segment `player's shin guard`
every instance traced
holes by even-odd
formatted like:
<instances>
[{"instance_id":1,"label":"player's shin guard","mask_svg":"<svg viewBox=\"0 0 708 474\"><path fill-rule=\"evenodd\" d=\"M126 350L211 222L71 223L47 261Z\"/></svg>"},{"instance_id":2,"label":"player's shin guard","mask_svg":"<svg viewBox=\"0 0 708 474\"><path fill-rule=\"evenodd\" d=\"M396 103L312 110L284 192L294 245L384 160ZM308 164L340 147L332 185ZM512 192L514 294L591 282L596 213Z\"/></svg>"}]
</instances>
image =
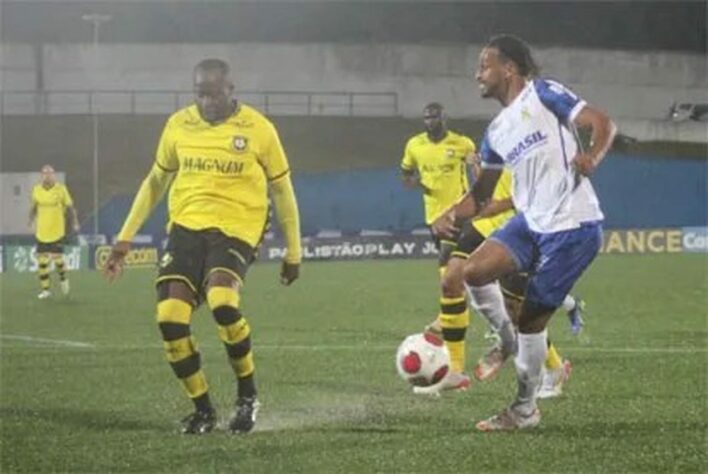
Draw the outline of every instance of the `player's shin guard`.
<instances>
[{"instance_id":1,"label":"player's shin guard","mask_svg":"<svg viewBox=\"0 0 708 474\"><path fill-rule=\"evenodd\" d=\"M545 330L539 333L529 334L520 333L518 336L518 353L515 359L518 387L518 392L516 401L514 405L519 412L525 415L532 413L536 408L536 398L537 390L541 380L543 362L546 356L547 344L547 331Z\"/></svg>"},{"instance_id":2,"label":"player's shin guard","mask_svg":"<svg viewBox=\"0 0 708 474\"><path fill-rule=\"evenodd\" d=\"M47 254L40 254L38 257L38 276L40 281L41 289L44 290L49 290L50 284L49 267L50 259Z\"/></svg>"},{"instance_id":3,"label":"player's shin guard","mask_svg":"<svg viewBox=\"0 0 708 474\"><path fill-rule=\"evenodd\" d=\"M440 297L440 313L438 317L442 328L442 333L445 344L450 353L451 369L454 372L463 372L465 363L465 337L467 328L469 325L469 310L464 296L453 298Z\"/></svg>"},{"instance_id":4,"label":"player's shin guard","mask_svg":"<svg viewBox=\"0 0 708 474\"><path fill-rule=\"evenodd\" d=\"M545 361L545 368L551 370L557 369L562 367L563 362L553 343L548 338L547 345L547 353Z\"/></svg>"},{"instance_id":5,"label":"player's shin guard","mask_svg":"<svg viewBox=\"0 0 708 474\"><path fill-rule=\"evenodd\" d=\"M54 257L54 262L55 268L58 274L61 281L64 281L66 278L65 262L64 261L63 255L59 255Z\"/></svg>"},{"instance_id":6,"label":"player's shin guard","mask_svg":"<svg viewBox=\"0 0 708 474\"><path fill-rule=\"evenodd\" d=\"M224 287L213 287L208 290L207 299L210 308L219 327L218 329L220 338L224 344L229 360L237 377L239 397L253 397L256 393L254 378L255 369L251 347L250 326L238 309L239 301L239 296L235 289Z\"/></svg>"},{"instance_id":7,"label":"player's shin guard","mask_svg":"<svg viewBox=\"0 0 708 474\"><path fill-rule=\"evenodd\" d=\"M189 323L191 319L192 307L189 303L175 298L168 298L158 303L157 310L157 317L159 328L162 334L165 352L168 360L175 374L181 381L187 394L192 400L199 411L211 410L206 379L201 366L200 354L196 346L195 340L191 335Z\"/></svg>"}]
</instances>

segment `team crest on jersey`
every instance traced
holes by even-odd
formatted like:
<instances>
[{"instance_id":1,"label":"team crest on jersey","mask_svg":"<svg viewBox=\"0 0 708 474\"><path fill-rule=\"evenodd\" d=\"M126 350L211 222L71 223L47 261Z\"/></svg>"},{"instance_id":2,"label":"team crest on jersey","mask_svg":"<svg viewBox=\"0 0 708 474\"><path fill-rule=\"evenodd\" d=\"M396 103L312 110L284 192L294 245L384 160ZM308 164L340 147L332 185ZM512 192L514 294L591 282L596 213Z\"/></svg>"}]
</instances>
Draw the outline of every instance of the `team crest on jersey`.
<instances>
[{"instance_id":1,"label":"team crest on jersey","mask_svg":"<svg viewBox=\"0 0 708 474\"><path fill-rule=\"evenodd\" d=\"M233 139L233 146L236 151L245 151L248 145L248 140L246 137L242 136L235 136Z\"/></svg>"},{"instance_id":2,"label":"team crest on jersey","mask_svg":"<svg viewBox=\"0 0 708 474\"><path fill-rule=\"evenodd\" d=\"M449 158L454 158L455 156L455 150L453 149L447 149L446 152L446 156Z\"/></svg>"},{"instance_id":3,"label":"team crest on jersey","mask_svg":"<svg viewBox=\"0 0 708 474\"><path fill-rule=\"evenodd\" d=\"M521 110L521 118L524 120L529 120L531 119L531 115L527 108L525 107L524 106Z\"/></svg>"}]
</instances>

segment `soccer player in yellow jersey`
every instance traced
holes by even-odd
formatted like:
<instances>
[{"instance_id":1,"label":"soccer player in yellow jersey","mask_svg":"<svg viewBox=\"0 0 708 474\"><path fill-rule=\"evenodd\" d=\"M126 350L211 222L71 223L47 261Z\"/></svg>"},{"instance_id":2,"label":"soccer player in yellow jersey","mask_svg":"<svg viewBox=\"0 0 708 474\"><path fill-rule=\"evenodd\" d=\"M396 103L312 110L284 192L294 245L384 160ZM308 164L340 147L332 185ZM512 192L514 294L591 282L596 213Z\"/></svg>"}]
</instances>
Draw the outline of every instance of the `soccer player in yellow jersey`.
<instances>
[{"instance_id":1,"label":"soccer player in yellow jersey","mask_svg":"<svg viewBox=\"0 0 708 474\"><path fill-rule=\"evenodd\" d=\"M212 430L216 423L216 414L209 397L208 388L195 341L189 332L193 309L205 299L218 325L220 336L237 379L237 394L235 410L227 425L231 433L247 433L253 428L259 407L254 379L254 366L249 325L239 309L239 292L247 270L256 257L256 252L268 224L270 191L286 241L287 251L280 272L281 282L287 286L298 278L301 253L298 210L287 159L274 125L254 108L233 99L233 87L228 66L223 60L207 59L200 62L194 70L195 104L178 111L169 118L160 140L154 165L141 186L105 267L106 276L111 280L119 276L131 240L168 188L169 239L156 282L158 295L157 320L161 332L168 361L195 406L195 411L182 421L182 432L186 434L203 434Z\"/></svg>"},{"instance_id":2,"label":"soccer player in yellow jersey","mask_svg":"<svg viewBox=\"0 0 708 474\"><path fill-rule=\"evenodd\" d=\"M401 165L403 185L409 188L422 188L426 222L429 226L442 214L468 191L467 165L473 158L475 151L475 144L470 138L448 130L446 118L442 104L430 103L424 107L423 116L425 131L410 138L407 143ZM465 350L464 343L466 331L469 324L469 312L465 300L464 291L462 287L458 293L442 295L440 302L441 311L438 320L440 324L444 341L451 355L451 374L444 379L446 388L455 389L466 389L471 381L464 373ZM456 243L451 240L441 240L432 235L439 254L439 272L442 277Z\"/></svg>"},{"instance_id":3,"label":"soccer player in yellow jersey","mask_svg":"<svg viewBox=\"0 0 708 474\"><path fill-rule=\"evenodd\" d=\"M66 229L66 216L70 215L72 230L78 233L79 223L72 199L66 186L56 181L55 171L51 165L44 165L41 170L41 182L33 187L31 198L30 219L29 224L31 228L36 218L35 234L37 243L36 250L38 261L38 272L41 288L38 298L45 299L51 296L49 268L52 259L60 279L60 287L63 294L68 294L70 289L63 254L63 245Z\"/></svg>"}]
</instances>

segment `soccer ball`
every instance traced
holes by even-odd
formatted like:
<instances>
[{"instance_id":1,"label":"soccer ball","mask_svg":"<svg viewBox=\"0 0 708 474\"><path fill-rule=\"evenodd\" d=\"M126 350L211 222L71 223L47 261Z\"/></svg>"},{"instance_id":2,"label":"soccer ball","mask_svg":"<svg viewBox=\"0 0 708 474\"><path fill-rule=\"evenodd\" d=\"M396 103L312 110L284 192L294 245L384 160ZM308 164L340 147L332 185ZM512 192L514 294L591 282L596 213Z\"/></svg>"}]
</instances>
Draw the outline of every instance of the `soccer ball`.
<instances>
[{"instance_id":1,"label":"soccer ball","mask_svg":"<svg viewBox=\"0 0 708 474\"><path fill-rule=\"evenodd\" d=\"M450 362L449 352L440 338L429 333L411 335L405 338L398 348L396 356L396 366L400 376L414 386L424 387L433 385L441 381L448 374Z\"/></svg>"}]
</instances>

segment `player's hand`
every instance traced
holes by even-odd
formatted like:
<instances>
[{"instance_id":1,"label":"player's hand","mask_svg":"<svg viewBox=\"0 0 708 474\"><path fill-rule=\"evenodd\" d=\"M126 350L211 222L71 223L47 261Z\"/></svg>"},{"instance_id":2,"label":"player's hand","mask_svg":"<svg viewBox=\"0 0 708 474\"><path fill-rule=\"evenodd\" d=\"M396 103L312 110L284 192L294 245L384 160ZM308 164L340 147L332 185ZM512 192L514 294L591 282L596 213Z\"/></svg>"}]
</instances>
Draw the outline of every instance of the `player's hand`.
<instances>
[{"instance_id":1,"label":"player's hand","mask_svg":"<svg viewBox=\"0 0 708 474\"><path fill-rule=\"evenodd\" d=\"M591 155L587 153L579 153L572 162L572 165L577 172L583 176L590 176L595 170L597 166L597 162L595 158Z\"/></svg>"},{"instance_id":2,"label":"player's hand","mask_svg":"<svg viewBox=\"0 0 708 474\"><path fill-rule=\"evenodd\" d=\"M80 224L78 222L74 222L73 227L74 232L77 233L80 231Z\"/></svg>"},{"instance_id":3,"label":"player's hand","mask_svg":"<svg viewBox=\"0 0 708 474\"><path fill-rule=\"evenodd\" d=\"M452 238L456 236L459 232L459 228L456 226L455 221L454 213L450 212L446 212L435 220L432 224L432 230L435 235L439 237L443 237Z\"/></svg>"},{"instance_id":4,"label":"player's hand","mask_svg":"<svg viewBox=\"0 0 708 474\"><path fill-rule=\"evenodd\" d=\"M118 278L119 278L122 273L124 259L130 249L130 242L124 241L118 241L112 248L103 270L103 274L109 281L113 281Z\"/></svg>"},{"instance_id":5,"label":"player's hand","mask_svg":"<svg viewBox=\"0 0 708 474\"><path fill-rule=\"evenodd\" d=\"M281 266L280 279L281 284L288 286L298 279L299 273L300 263L290 263L283 261Z\"/></svg>"}]
</instances>

